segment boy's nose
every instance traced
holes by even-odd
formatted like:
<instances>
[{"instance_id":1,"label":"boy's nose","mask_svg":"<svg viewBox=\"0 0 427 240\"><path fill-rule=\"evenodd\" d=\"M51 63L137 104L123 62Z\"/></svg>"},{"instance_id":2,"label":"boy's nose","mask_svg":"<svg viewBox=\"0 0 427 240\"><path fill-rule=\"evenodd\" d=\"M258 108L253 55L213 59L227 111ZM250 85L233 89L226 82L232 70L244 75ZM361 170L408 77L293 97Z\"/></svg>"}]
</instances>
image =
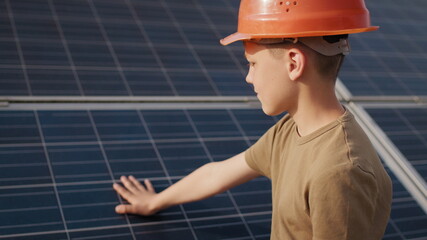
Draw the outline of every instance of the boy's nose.
<instances>
[{"instance_id":1,"label":"boy's nose","mask_svg":"<svg viewBox=\"0 0 427 240\"><path fill-rule=\"evenodd\" d=\"M246 77L246 82L250 84L253 84L252 79L252 78L249 73L248 73Z\"/></svg>"}]
</instances>

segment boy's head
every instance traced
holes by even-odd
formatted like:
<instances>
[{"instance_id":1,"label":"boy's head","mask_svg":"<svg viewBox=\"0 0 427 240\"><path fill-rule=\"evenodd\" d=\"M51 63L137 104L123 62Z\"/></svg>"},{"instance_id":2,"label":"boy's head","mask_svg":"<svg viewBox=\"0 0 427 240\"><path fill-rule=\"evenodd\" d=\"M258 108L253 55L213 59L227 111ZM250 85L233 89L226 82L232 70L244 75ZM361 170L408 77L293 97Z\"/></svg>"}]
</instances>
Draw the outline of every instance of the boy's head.
<instances>
[{"instance_id":1,"label":"boy's head","mask_svg":"<svg viewBox=\"0 0 427 240\"><path fill-rule=\"evenodd\" d=\"M227 45L236 41L250 41L265 45L272 50L272 54L280 53L284 45L288 45L292 43L297 47L306 48L308 53L313 49L316 56L317 68L320 74L328 77L336 75L343 60L343 55L346 55L351 51L347 40L348 34L378 30L377 26L370 26L370 22L369 13L364 4L364 0L251 0L241 0L239 11L238 27L238 31L221 40L221 44Z\"/></svg>"},{"instance_id":2,"label":"boy's head","mask_svg":"<svg viewBox=\"0 0 427 240\"><path fill-rule=\"evenodd\" d=\"M248 83L253 84L266 114L273 115L289 110L297 104L299 89L303 88L309 80L315 78L326 79L317 86L333 92L334 84L344 57L350 51L347 38L348 34L378 30L378 27L370 26L369 12L366 8L363 0L295 0L291 1L275 0L242 0L239 8L238 31L221 40L221 44L226 45L236 41L243 41L245 45L245 55L250 64L249 72L246 79Z\"/></svg>"},{"instance_id":3,"label":"boy's head","mask_svg":"<svg viewBox=\"0 0 427 240\"><path fill-rule=\"evenodd\" d=\"M257 95L262 104L262 108L267 115L276 115L286 111L292 112L292 108L296 107L301 88L318 90L323 91L333 91L336 77L343 59L344 55L341 53L330 56L325 56L302 42L292 41L285 41L278 39L269 39L266 41L244 41L245 51L245 56L249 63L249 71L246 77L246 81L250 84L252 84Z\"/></svg>"}]
</instances>

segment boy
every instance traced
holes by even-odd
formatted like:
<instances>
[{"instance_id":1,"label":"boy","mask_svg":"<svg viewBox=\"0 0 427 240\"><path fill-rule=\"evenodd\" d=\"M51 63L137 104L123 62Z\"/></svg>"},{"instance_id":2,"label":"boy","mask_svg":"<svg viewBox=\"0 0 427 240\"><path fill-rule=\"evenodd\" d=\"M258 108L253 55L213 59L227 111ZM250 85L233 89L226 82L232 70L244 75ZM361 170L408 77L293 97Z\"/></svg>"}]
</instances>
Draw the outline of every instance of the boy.
<instances>
[{"instance_id":1,"label":"boy","mask_svg":"<svg viewBox=\"0 0 427 240\"><path fill-rule=\"evenodd\" d=\"M209 197L262 175L269 177L272 182L272 197L273 201L271 239L382 239L390 212L391 196L391 182L368 139L351 114L339 102L335 95L335 83L344 55L349 53L347 34L377 30L370 26L368 13L362 0L302 0L296 1L242 0L239 11L238 32L220 41L224 45L240 40L244 41L245 55L250 65L246 81L253 85L266 115L277 115L287 110L288 114L269 130L248 150L224 161L206 164L159 194L155 193L151 181L145 180L143 185L132 177L120 177L124 187L114 183L114 189L131 204L116 206L116 212L122 214L126 213L150 215L170 206L203 199Z\"/></svg>"}]
</instances>

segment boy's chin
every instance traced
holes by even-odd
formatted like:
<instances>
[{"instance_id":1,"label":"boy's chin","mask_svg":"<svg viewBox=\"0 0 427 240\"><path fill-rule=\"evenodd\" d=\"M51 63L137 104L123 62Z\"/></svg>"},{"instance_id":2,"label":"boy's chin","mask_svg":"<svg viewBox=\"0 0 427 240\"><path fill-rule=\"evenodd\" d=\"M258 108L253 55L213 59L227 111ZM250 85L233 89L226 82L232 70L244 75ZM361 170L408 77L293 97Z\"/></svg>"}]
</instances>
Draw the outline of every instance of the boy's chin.
<instances>
[{"instance_id":1,"label":"boy's chin","mask_svg":"<svg viewBox=\"0 0 427 240\"><path fill-rule=\"evenodd\" d=\"M262 104L262 109L265 114L269 116L275 116L280 114L284 112L285 111L283 111L279 109L271 108L271 107L269 108L263 105Z\"/></svg>"}]
</instances>

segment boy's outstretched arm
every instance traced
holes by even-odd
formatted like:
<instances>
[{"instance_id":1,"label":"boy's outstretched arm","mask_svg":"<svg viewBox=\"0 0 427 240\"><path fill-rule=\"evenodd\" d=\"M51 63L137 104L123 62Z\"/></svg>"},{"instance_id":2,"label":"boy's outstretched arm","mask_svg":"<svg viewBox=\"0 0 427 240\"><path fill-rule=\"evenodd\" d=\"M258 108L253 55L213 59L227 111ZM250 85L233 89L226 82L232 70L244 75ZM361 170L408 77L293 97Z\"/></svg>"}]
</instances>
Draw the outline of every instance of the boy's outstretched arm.
<instances>
[{"instance_id":1,"label":"boy's outstretched arm","mask_svg":"<svg viewBox=\"0 0 427 240\"><path fill-rule=\"evenodd\" d=\"M145 179L144 186L133 177L128 177L122 176L121 179L124 187L114 183L113 187L121 196L130 203L116 206L116 212L122 214L126 213L144 215L151 215L161 210L171 206L201 200L225 191L233 187L246 182L259 176L261 176L246 164L244 152L221 162L212 162L204 165L160 193L156 193L150 181Z\"/></svg>"}]
</instances>

